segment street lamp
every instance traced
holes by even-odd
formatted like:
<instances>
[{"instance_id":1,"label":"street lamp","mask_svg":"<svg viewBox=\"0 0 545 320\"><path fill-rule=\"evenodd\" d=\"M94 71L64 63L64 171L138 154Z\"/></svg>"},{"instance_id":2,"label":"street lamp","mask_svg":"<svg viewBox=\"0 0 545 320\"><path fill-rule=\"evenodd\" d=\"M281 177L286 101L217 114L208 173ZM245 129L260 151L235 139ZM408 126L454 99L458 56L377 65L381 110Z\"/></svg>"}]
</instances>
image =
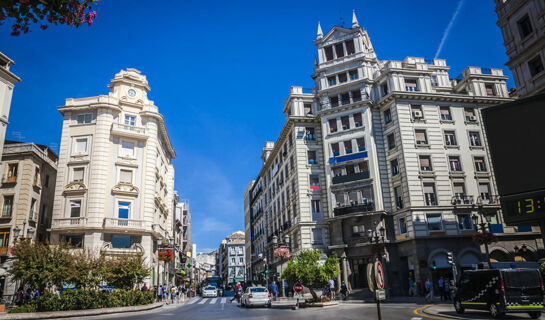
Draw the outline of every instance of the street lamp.
<instances>
[{"instance_id":1,"label":"street lamp","mask_svg":"<svg viewBox=\"0 0 545 320\"><path fill-rule=\"evenodd\" d=\"M286 234L284 237L284 242L282 243L278 243L278 237L275 235L273 236L272 241L274 250L275 250L279 248L283 248L287 249L291 251L290 243L290 239L289 235ZM282 266L284 259L284 257L280 257L280 277L282 273ZM281 278L282 284L282 292L281 296L285 296L284 280L283 282Z\"/></svg>"},{"instance_id":2,"label":"street lamp","mask_svg":"<svg viewBox=\"0 0 545 320\"><path fill-rule=\"evenodd\" d=\"M377 223L376 221L374 225L375 227L374 229L368 229L368 237L371 244L376 246L377 249L375 251L375 257L376 261L380 261L379 246L380 244L384 245L385 233L385 229L382 225L379 229L379 231L377 234L376 228ZM376 295L377 310L378 320L380 320L383 318L381 316L380 301L379 297ZM378 290L378 288L375 289Z\"/></svg>"},{"instance_id":3,"label":"street lamp","mask_svg":"<svg viewBox=\"0 0 545 320\"><path fill-rule=\"evenodd\" d=\"M156 281L157 289L156 294L157 292L157 297L158 299L158 295L159 291L158 289L159 287L159 267L160 263L159 260L159 254L157 254L157 270ZM157 241L157 250L158 252L162 244L162 238L158 237L156 241Z\"/></svg>"},{"instance_id":4,"label":"street lamp","mask_svg":"<svg viewBox=\"0 0 545 320\"><path fill-rule=\"evenodd\" d=\"M477 231L479 231L479 227L480 227L481 233L484 235L487 231L487 227L490 228L491 216L486 214L484 214L485 219L481 219L482 223L478 223L479 219L478 215L473 215L472 217L473 223ZM485 245L486 260L489 266L490 266L490 258L488 245L488 241L487 239L483 239L484 247ZM488 221L485 224L484 220Z\"/></svg>"}]
</instances>

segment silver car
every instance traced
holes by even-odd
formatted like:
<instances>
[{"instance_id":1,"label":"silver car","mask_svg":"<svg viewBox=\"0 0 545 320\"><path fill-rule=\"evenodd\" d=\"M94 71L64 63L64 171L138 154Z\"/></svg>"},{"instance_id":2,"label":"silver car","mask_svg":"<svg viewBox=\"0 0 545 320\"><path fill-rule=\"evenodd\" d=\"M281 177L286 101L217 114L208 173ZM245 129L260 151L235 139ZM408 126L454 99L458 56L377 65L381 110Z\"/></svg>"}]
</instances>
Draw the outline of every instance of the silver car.
<instances>
[{"instance_id":1,"label":"silver car","mask_svg":"<svg viewBox=\"0 0 545 320\"><path fill-rule=\"evenodd\" d=\"M217 288L213 286L206 286L202 291L202 297L217 297Z\"/></svg>"},{"instance_id":2,"label":"silver car","mask_svg":"<svg viewBox=\"0 0 545 320\"><path fill-rule=\"evenodd\" d=\"M265 306L269 308L271 307L271 295L266 288L262 287L248 287L245 292L241 297L240 302L242 307L248 307L257 305L261 306Z\"/></svg>"}]
</instances>

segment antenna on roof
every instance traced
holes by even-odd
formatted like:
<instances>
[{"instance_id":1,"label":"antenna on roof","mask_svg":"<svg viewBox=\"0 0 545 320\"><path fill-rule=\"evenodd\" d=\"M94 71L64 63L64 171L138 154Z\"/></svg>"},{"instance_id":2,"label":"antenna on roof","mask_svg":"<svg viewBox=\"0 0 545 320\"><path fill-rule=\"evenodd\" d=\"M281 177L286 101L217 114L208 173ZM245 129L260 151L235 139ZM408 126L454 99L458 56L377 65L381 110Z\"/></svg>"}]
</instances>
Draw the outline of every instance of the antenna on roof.
<instances>
[{"instance_id":1,"label":"antenna on roof","mask_svg":"<svg viewBox=\"0 0 545 320\"><path fill-rule=\"evenodd\" d=\"M340 26L343 27L344 27L344 23L341 13L340 8L339 10L340 22Z\"/></svg>"}]
</instances>

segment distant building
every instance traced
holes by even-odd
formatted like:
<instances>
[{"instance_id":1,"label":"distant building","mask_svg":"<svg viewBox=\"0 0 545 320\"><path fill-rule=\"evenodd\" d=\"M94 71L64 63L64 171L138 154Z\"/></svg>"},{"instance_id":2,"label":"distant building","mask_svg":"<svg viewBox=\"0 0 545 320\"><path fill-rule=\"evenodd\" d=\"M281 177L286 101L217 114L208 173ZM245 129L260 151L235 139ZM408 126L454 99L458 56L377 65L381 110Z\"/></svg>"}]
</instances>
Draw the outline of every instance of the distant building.
<instances>
[{"instance_id":1,"label":"distant building","mask_svg":"<svg viewBox=\"0 0 545 320\"><path fill-rule=\"evenodd\" d=\"M501 29L508 58L507 65L513 73L516 86L516 92L519 97L524 97L545 92L545 44L545 21L543 17L545 14L545 2L542 0L495 0L496 4L496 12L498 16L497 24Z\"/></svg>"},{"instance_id":2,"label":"distant building","mask_svg":"<svg viewBox=\"0 0 545 320\"><path fill-rule=\"evenodd\" d=\"M245 269L246 269L245 273L247 277L251 274L251 260L255 258L252 255L251 248L251 244L253 239L251 239L252 231L251 233L250 214L250 195L249 193L252 188L255 181L251 181L247 186L244 195L244 211L245 233L245 258L246 256L245 263L246 261Z\"/></svg>"},{"instance_id":3,"label":"distant building","mask_svg":"<svg viewBox=\"0 0 545 320\"><path fill-rule=\"evenodd\" d=\"M63 121L51 234L51 243L68 242L79 247L93 249L108 256L123 255L142 255L152 272L150 279L145 279L148 285L167 282L164 264L158 260L159 246L157 240L161 239L162 247L170 246L173 226L174 168L171 162L175 155L163 118L154 102L148 99L149 86L146 77L138 70L130 68L116 74L109 85L110 94L76 99L67 99L65 105L57 108L63 117ZM157 279L157 264L161 276Z\"/></svg>"},{"instance_id":4,"label":"distant building","mask_svg":"<svg viewBox=\"0 0 545 320\"><path fill-rule=\"evenodd\" d=\"M241 231L237 231L226 237L222 242L219 249L220 261L220 273L225 285L233 284L233 283L245 281L245 234Z\"/></svg>"},{"instance_id":5,"label":"distant building","mask_svg":"<svg viewBox=\"0 0 545 320\"><path fill-rule=\"evenodd\" d=\"M8 248L21 238L30 239L44 243L49 241L49 229L51 225L51 219L55 190L55 185L57 170L57 155L48 147L44 145L5 140L0 170L3 174L0 189L0 197L2 212L0 216L0 260L2 264L0 271L0 297L4 295L9 296L15 292L15 284L7 276L6 271L11 264Z\"/></svg>"},{"instance_id":6,"label":"distant building","mask_svg":"<svg viewBox=\"0 0 545 320\"><path fill-rule=\"evenodd\" d=\"M2 157L3 146L7 128L10 110L14 87L14 84L22 80L10 71L10 67L14 65L14 61L2 53L0 51L0 160Z\"/></svg>"},{"instance_id":7,"label":"distant building","mask_svg":"<svg viewBox=\"0 0 545 320\"><path fill-rule=\"evenodd\" d=\"M175 260L175 270L177 275L176 279L178 283L189 283L191 280L191 268L187 266L188 264L193 265L192 259L195 258L192 256L193 246L191 232L191 217L189 201L187 200L178 198L175 207L175 234L177 253Z\"/></svg>"}]
</instances>

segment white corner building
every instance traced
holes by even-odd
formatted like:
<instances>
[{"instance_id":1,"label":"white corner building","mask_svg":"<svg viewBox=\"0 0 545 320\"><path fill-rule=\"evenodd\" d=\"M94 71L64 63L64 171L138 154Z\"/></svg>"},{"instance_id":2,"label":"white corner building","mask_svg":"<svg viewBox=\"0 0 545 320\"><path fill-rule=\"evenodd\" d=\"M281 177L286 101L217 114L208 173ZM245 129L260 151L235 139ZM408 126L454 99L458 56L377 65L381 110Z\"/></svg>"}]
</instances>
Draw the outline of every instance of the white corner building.
<instances>
[{"instance_id":1,"label":"white corner building","mask_svg":"<svg viewBox=\"0 0 545 320\"><path fill-rule=\"evenodd\" d=\"M174 169L171 161L175 156L165 125L163 117L147 95L150 88L145 76L135 69L129 68L118 73L108 86L110 94L78 99L67 99L65 105L58 108L63 117L63 125L60 149L51 234L51 243L66 241L82 248L89 248L110 255L141 254L153 272L150 283L155 284L157 263L157 239L161 238L163 244L168 244L172 234L173 218L172 206L174 194Z\"/></svg>"},{"instance_id":2,"label":"white corner building","mask_svg":"<svg viewBox=\"0 0 545 320\"><path fill-rule=\"evenodd\" d=\"M13 96L14 84L22 80L10 71L10 67L14 65L14 61L2 53L0 51L0 160L2 157L3 147L5 138L11 104L12 96Z\"/></svg>"}]
</instances>

